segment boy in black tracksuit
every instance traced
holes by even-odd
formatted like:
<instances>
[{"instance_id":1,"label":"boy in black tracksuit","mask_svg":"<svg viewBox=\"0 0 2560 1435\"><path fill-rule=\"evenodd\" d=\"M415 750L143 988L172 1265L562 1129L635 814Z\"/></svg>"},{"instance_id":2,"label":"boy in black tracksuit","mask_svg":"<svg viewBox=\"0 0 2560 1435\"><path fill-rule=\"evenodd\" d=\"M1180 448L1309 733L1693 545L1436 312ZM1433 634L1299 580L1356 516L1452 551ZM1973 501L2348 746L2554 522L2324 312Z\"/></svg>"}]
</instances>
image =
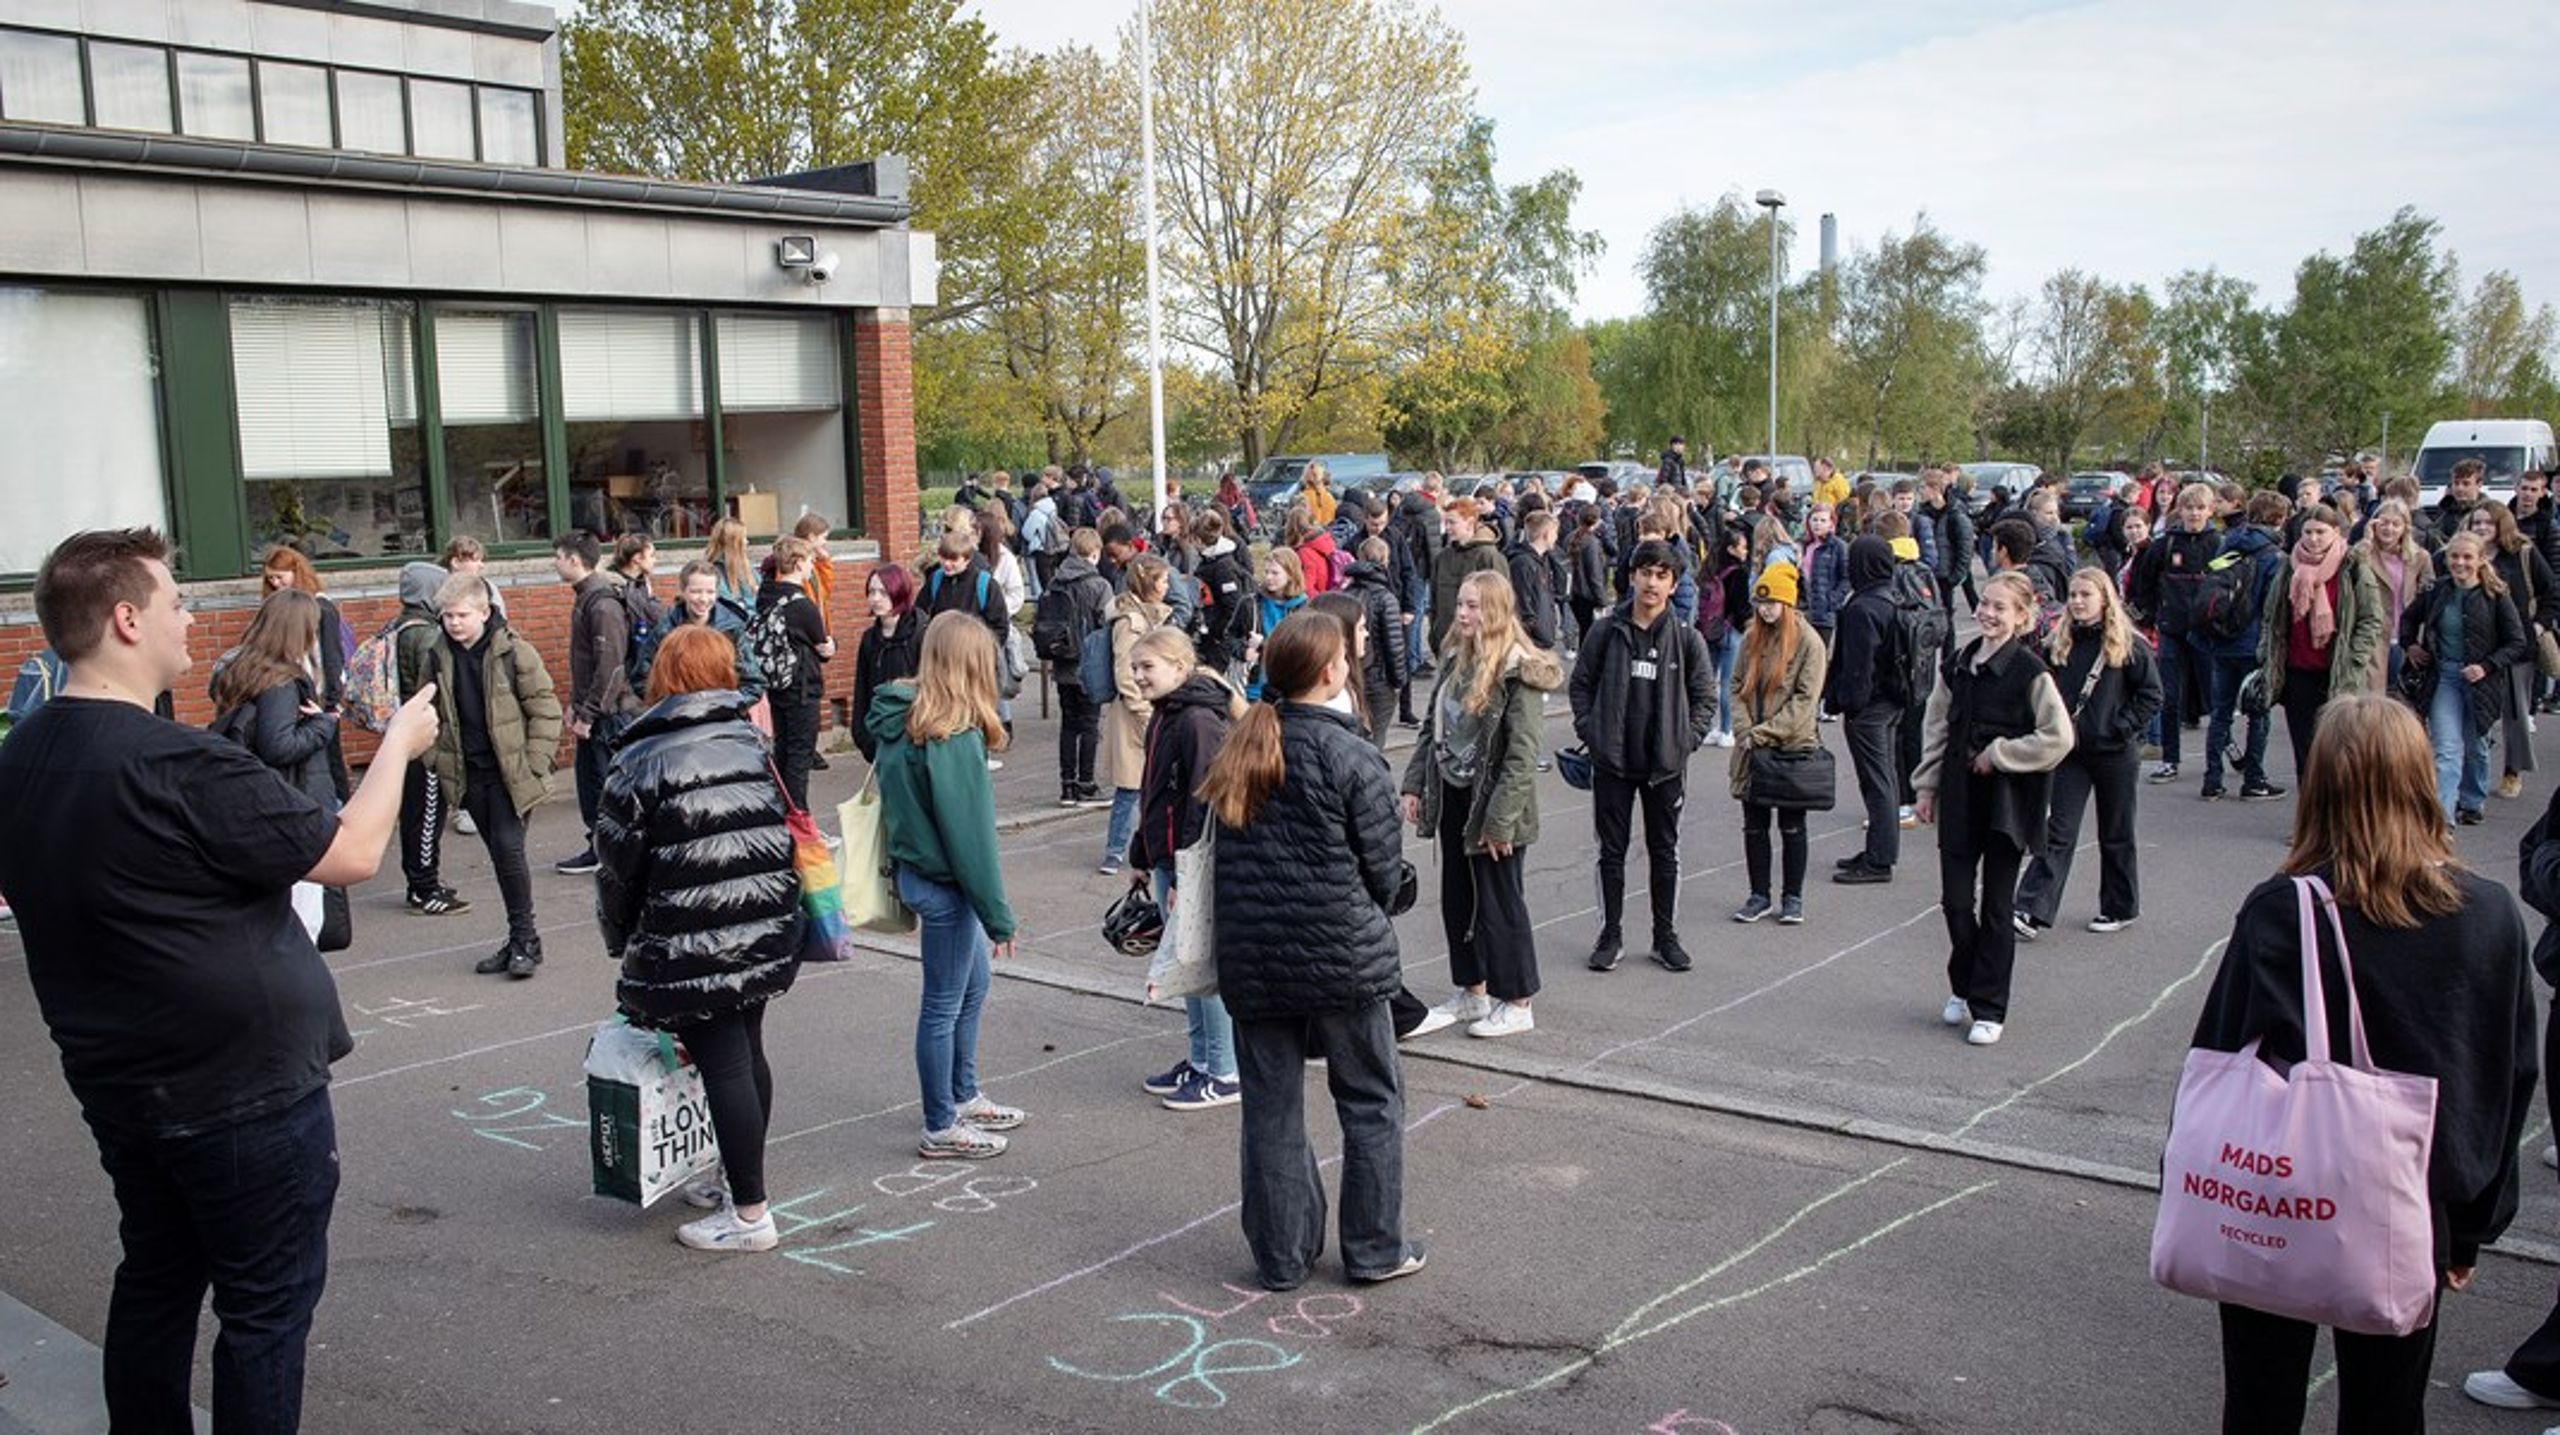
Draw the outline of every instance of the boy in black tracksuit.
<instances>
[{"instance_id":1,"label":"boy in black tracksuit","mask_svg":"<svg viewBox=\"0 0 2560 1435\"><path fill-rule=\"evenodd\" d=\"M1891 584L1895 560L1887 540L1868 534L1855 540L1849 548L1848 567L1852 596L1839 613L1831 669L1831 708L1843 717L1852 761L1867 819L1864 847L1840 863L1833 880L1845 884L1887 883L1898 859L1901 731L1905 704L1881 679L1892 656L1892 634L1896 616Z\"/></svg>"},{"instance_id":2,"label":"boy in black tracksuit","mask_svg":"<svg viewBox=\"0 0 2560 1435\"><path fill-rule=\"evenodd\" d=\"M1593 813L1604 924L1588 963L1596 972L1614 969L1621 956L1626 861L1634 805L1642 802L1648 858L1654 959L1672 971L1686 970L1691 964L1675 932L1679 879L1678 828L1688 759L1705 740L1715 719L1715 672L1706 644L1694 626L1680 622L1668 609L1678 561L1670 544L1653 539L1638 545L1630 558L1630 598L1601 617L1584 640L1569 685L1576 735L1593 762Z\"/></svg>"},{"instance_id":3,"label":"boy in black tracksuit","mask_svg":"<svg viewBox=\"0 0 2560 1435\"><path fill-rule=\"evenodd\" d=\"M1392 555L1383 537L1364 538L1357 551L1359 556L1347 573L1348 592L1361 603L1367 632L1366 649L1360 678L1371 728L1370 736L1383 752L1390 720L1388 704L1407 684L1405 618L1388 567Z\"/></svg>"},{"instance_id":4,"label":"boy in black tracksuit","mask_svg":"<svg viewBox=\"0 0 2560 1435\"><path fill-rule=\"evenodd\" d=\"M808 540L787 536L777 541L773 553L775 577L759 587L757 655L767 674L775 760L785 790L796 805L806 809L808 777L815 753L824 686L823 664L833 656L835 646L817 606L804 591L814 567L815 547ZM788 643L792 658L778 665L772 655L778 643ZM789 682L780 681L781 672L789 672Z\"/></svg>"}]
</instances>

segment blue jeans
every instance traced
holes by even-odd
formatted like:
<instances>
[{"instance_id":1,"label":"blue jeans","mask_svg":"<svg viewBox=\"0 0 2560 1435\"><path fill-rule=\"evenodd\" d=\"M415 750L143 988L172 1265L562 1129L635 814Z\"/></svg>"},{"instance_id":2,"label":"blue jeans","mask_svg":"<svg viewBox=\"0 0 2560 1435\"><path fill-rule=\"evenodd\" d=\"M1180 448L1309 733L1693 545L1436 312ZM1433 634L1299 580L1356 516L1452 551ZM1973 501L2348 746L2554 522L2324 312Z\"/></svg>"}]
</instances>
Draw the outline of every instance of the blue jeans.
<instances>
[{"instance_id":1,"label":"blue jeans","mask_svg":"<svg viewBox=\"0 0 2560 1435\"><path fill-rule=\"evenodd\" d=\"M2156 720L2157 743L2160 749L2160 761L2167 766L2179 766L2184 730L2182 704L2186 671L2192 665L2207 665L2203 670L2210 672L2210 657L2190 637L2163 632L2157 654L2164 694L2163 704Z\"/></svg>"},{"instance_id":2,"label":"blue jeans","mask_svg":"<svg viewBox=\"0 0 2560 1435\"><path fill-rule=\"evenodd\" d=\"M975 1056L980 1015L991 979L988 936L963 892L955 885L934 881L901 863L895 876L900 899L919 917L923 983L914 1049L926 1130L945 1131L955 1124L957 1107L978 1096Z\"/></svg>"},{"instance_id":3,"label":"blue jeans","mask_svg":"<svg viewBox=\"0 0 2560 1435\"><path fill-rule=\"evenodd\" d=\"M1193 1068L1222 1081L1238 1080L1233 1023L1220 997L1213 994L1202 997L1186 997L1185 1004L1189 1044L1188 1059ZM1153 889L1160 908L1173 888L1173 870L1169 867L1158 867L1153 874Z\"/></svg>"},{"instance_id":4,"label":"blue jeans","mask_svg":"<svg viewBox=\"0 0 2560 1435\"><path fill-rule=\"evenodd\" d=\"M325 1285L328 1227L340 1176L332 1107L325 1087L274 1113L199 1135L166 1138L90 1122L119 1210L123 1256L115 1273L105 1335L103 1373L108 1418L116 1430L188 1431L189 1399L199 1312L209 1285L219 1326L212 1359L212 1411L216 1430L292 1431L301 1417L307 1333Z\"/></svg>"},{"instance_id":5,"label":"blue jeans","mask_svg":"<svg viewBox=\"0 0 2560 1435\"><path fill-rule=\"evenodd\" d=\"M2460 811L2479 811L2485 806L2488 786L2489 736L2472 736L2469 686L2458 673L2440 674L2430 701L2427 725L2435 760L2439 798L2449 822Z\"/></svg>"},{"instance_id":6,"label":"blue jeans","mask_svg":"<svg viewBox=\"0 0 2560 1435\"><path fill-rule=\"evenodd\" d=\"M2205 791L2220 791L2226 751L2229 746L2239 690L2246 676L2259 667L2255 656L2214 658L2211 673L2212 708L2207 727ZM2266 781L2263 763L2271 726L2265 716L2247 718L2244 755L2239 770L2244 784L2262 784Z\"/></svg>"},{"instance_id":7,"label":"blue jeans","mask_svg":"<svg viewBox=\"0 0 2560 1435\"><path fill-rule=\"evenodd\" d=\"M1115 786L1108 822L1104 859L1106 863L1117 864L1125 856L1140 809L1140 789Z\"/></svg>"},{"instance_id":8,"label":"blue jeans","mask_svg":"<svg viewBox=\"0 0 2560 1435\"><path fill-rule=\"evenodd\" d=\"M1710 646L1715 665L1718 689L1716 729L1730 734L1733 730L1733 674L1741 643L1739 624L1728 627L1724 640Z\"/></svg>"},{"instance_id":9,"label":"blue jeans","mask_svg":"<svg viewBox=\"0 0 2560 1435\"><path fill-rule=\"evenodd\" d=\"M1409 672L1420 668L1426 655L1430 594L1428 579L1417 579L1408 585L1405 612L1414 618L1407 628L1407 668Z\"/></svg>"}]
</instances>

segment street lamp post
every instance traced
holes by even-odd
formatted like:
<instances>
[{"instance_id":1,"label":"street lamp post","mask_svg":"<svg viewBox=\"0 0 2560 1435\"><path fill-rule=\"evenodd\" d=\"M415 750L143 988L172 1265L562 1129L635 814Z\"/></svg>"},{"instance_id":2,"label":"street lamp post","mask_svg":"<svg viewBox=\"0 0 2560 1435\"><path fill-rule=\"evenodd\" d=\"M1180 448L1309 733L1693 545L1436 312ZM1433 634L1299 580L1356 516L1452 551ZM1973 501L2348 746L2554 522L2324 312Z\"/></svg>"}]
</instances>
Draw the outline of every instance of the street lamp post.
<instances>
[{"instance_id":1,"label":"street lamp post","mask_svg":"<svg viewBox=\"0 0 2560 1435\"><path fill-rule=\"evenodd\" d=\"M1778 236L1778 212L1787 202L1785 196L1775 189L1762 189L1755 194L1755 202L1768 211L1770 248L1768 445L1766 452L1773 471L1778 450L1777 431L1778 393L1778 308L1780 279Z\"/></svg>"}]
</instances>

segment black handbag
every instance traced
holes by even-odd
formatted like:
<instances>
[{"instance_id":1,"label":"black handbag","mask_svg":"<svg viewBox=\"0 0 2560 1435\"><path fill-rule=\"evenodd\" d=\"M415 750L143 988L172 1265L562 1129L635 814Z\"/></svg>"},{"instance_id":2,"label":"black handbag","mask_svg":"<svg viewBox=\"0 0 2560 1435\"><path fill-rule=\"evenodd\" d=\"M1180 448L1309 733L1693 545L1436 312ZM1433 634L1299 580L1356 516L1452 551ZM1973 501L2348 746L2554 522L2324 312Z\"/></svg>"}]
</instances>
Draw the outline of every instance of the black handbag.
<instances>
[{"instance_id":1,"label":"black handbag","mask_svg":"<svg viewBox=\"0 0 2560 1435\"><path fill-rule=\"evenodd\" d=\"M1831 811L1835 805L1837 788L1835 760L1827 748L1817 746L1803 749L1754 748L1748 753L1747 802L1779 810Z\"/></svg>"}]
</instances>

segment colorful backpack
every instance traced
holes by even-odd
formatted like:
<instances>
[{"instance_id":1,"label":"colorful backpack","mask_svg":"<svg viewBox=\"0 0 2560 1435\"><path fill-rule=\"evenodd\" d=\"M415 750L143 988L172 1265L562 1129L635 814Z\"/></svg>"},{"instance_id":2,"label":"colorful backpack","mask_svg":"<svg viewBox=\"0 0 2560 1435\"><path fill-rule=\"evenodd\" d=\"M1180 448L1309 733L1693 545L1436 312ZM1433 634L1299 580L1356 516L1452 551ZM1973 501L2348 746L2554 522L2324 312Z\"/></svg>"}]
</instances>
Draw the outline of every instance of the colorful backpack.
<instances>
[{"instance_id":1,"label":"colorful backpack","mask_svg":"<svg viewBox=\"0 0 2560 1435\"><path fill-rule=\"evenodd\" d=\"M409 628L423 625L425 620L414 618L396 619L358 646L345 664L342 703L347 718L364 731L382 733L402 704L398 656L398 635Z\"/></svg>"}]
</instances>

